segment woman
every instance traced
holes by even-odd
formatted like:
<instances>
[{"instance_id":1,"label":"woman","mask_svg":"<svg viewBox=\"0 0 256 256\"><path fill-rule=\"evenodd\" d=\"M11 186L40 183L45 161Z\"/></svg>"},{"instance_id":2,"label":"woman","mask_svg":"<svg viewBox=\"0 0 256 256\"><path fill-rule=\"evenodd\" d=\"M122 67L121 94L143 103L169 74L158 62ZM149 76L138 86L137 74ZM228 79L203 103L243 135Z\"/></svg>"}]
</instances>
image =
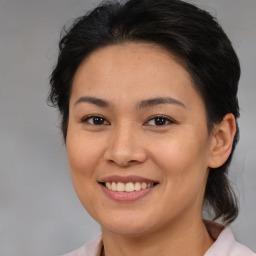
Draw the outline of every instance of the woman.
<instances>
[{"instance_id":1,"label":"woman","mask_svg":"<svg viewBox=\"0 0 256 256\"><path fill-rule=\"evenodd\" d=\"M227 178L227 172L238 137L237 119L239 115L237 92L240 70L239 62L229 40L214 18L209 14L190 4L177 0L131 0L124 4L116 2L107 2L77 20L60 41L60 51L58 61L51 77L51 92L49 98L52 103L59 108L62 119L62 130L67 149L73 183L80 201L93 218L101 225L102 236L67 255L72 256L159 255L200 256L221 255L225 256L238 255L244 256L255 255L252 251L235 241L231 231L227 226L237 217L238 211L237 201ZM202 215L203 206L208 207L213 214L213 220L219 219L223 225L203 220Z\"/></svg>"}]
</instances>

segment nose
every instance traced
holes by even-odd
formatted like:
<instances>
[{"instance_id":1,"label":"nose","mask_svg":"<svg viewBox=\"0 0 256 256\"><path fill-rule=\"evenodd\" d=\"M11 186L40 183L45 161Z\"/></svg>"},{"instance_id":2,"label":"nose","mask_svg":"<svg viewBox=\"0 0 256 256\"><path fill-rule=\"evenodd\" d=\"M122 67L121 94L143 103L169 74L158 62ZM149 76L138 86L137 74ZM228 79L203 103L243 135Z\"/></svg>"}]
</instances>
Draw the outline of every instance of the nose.
<instances>
[{"instance_id":1,"label":"nose","mask_svg":"<svg viewBox=\"0 0 256 256\"><path fill-rule=\"evenodd\" d=\"M109 162L109 163L113 163L119 166L126 167L137 164L142 163L146 160L147 156L145 148L143 146L143 136L137 131L128 125L124 125L112 130L109 140L109 143L104 155L105 160Z\"/></svg>"}]
</instances>

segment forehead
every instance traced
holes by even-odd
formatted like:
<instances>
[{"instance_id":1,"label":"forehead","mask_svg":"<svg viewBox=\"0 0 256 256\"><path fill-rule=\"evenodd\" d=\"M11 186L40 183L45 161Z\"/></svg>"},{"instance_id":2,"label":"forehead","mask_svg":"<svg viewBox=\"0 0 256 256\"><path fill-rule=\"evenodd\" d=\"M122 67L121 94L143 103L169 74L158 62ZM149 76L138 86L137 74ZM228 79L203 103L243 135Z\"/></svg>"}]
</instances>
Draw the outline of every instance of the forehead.
<instances>
[{"instance_id":1,"label":"forehead","mask_svg":"<svg viewBox=\"0 0 256 256\"><path fill-rule=\"evenodd\" d=\"M71 101L78 97L85 96L96 96L106 98L119 104L141 100L145 98L168 96L182 100L189 101L193 98L200 98L194 87L190 74L172 54L159 46L152 44L125 43L125 44L107 46L92 52L83 62L79 67L74 77L71 96Z\"/></svg>"}]
</instances>

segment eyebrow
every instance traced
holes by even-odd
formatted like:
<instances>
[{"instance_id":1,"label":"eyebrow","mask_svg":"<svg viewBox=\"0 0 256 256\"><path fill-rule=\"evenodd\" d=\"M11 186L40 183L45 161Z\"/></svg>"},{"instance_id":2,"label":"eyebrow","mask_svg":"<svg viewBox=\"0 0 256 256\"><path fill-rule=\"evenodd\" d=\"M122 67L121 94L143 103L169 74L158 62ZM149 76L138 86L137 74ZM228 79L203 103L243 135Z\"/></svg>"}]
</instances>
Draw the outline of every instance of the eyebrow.
<instances>
[{"instance_id":1,"label":"eyebrow","mask_svg":"<svg viewBox=\"0 0 256 256\"><path fill-rule=\"evenodd\" d=\"M149 107L162 104L174 104L179 105L183 107L186 107L182 102L173 98L169 97L156 97L158 98L153 98L141 101L137 106L138 109L146 108Z\"/></svg>"},{"instance_id":2,"label":"eyebrow","mask_svg":"<svg viewBox=\"0 0 256 256\"><path fill-rule=\"evenodd\" d=\"M151 107L156 105L165 104L174 104L179 105L183 107L186 107L182 102L176 99L169 97L156 97L158 98L153 98L145 100L142 101L138 103L136 107L137 109L141 109ZM111 105L111 103L104 99L102 99L94 97L81 97L75 102L74 106L75 106L80 103L90 103L96 105L100 107L110 107Z\"/></svg>"},{"instance_id":3,"label":"eyebrow","mask_svg":"<svg viewBox=\"0 0 256 256\"><path fill-rule=\"evenodd\" d=\"M106 100L98 98L92 97L81 97L75 102L74 106L75 106L80 103L91 103L101 107L109 107L111 104Z\"/></svg>"}]
</instances>

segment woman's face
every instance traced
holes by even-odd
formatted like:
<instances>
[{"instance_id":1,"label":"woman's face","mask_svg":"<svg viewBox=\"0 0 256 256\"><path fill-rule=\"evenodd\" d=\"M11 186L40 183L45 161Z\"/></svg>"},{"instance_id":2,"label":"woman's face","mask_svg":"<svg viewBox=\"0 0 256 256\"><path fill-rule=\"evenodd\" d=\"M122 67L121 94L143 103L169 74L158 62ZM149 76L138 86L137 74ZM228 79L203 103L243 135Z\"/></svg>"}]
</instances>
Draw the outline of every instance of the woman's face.
<instances>
[{"instance_id":1,"label":"woman's face","mask_svg":"<svg viewBox=\"0 0 256 256\"><path fill-rule=\"evenodd\" d=\"M194 88L189 74L175 59L172 55L159 47L149 44L124 44L105 47L94 52L80 65L74 77L70 101L69 118L67 137L67 150L74 187L81 202L94 219L99 222L103 230L124 235L137 235L155 231L160 228L169 227L180 222L184 223L200 218L204 194L208 173L208 164L210 159L211 139L207 129L205 107L201 98Z\"/></svg>"}]
</instances>

